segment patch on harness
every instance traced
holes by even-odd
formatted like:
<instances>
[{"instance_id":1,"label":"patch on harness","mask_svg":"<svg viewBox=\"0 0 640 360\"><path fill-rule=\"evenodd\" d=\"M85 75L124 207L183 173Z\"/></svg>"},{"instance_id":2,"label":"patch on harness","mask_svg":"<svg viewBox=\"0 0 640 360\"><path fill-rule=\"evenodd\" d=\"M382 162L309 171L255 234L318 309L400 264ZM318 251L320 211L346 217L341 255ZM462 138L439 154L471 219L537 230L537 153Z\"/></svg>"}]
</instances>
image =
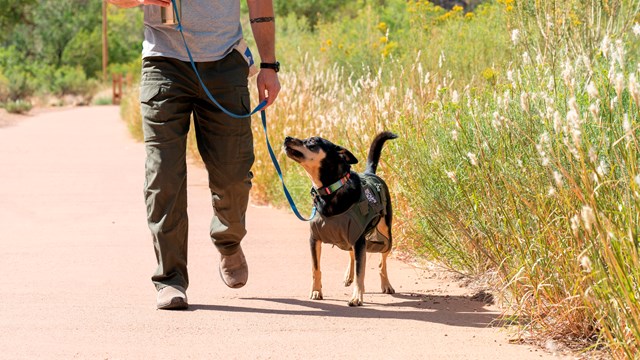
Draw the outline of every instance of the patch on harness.
<instances>
[{"instance_id":1,"label":"patch on harness","mask_svg":"<svg viewBox=\"0 0 640 360\"><path fill-rule=\"evenodd\" d=\"M375 196L372 192L371 189L367 188L365 190L365 195L369 203L373 203L374 204L378 202Z\"/></svg>"}]
</instances>

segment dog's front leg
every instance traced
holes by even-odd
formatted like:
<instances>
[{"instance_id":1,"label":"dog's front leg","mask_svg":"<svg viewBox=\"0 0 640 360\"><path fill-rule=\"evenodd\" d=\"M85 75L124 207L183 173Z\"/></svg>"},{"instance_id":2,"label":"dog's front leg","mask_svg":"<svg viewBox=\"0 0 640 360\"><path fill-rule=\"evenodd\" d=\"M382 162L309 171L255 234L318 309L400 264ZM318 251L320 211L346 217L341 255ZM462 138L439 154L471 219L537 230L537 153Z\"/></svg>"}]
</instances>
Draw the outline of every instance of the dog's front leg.
<instances>
[{"instance_id":1,"label":"dog's front leg","mask_svg":"<svg viewBox=\"0 0 640 360\"><path fill-rule=\"evenodd\" d=\"M322 300L323 298L322 292L321 271L320 267L321 249L322 242L310 236L310 244L312 259L312 287L310 295L310 299L315 300Z\"/></svg>"},{"instance_id":2,"label":"dog's front leg","mask_svg":"<svg viewBox=\"0 0 640 360\"><path fill-rule=\"evenodd\" d=\"M344 286L347 287L351 285L353 281L354 277L354 260L355 258L353 248L349 253L350 257L347 269L346 268L344 279Z\"/></svg>"},{"instance_id":3,"label":"dog's front leg","mask_svg":"<svg viewBox=\"0 0 640 360\"><path fill-rule=\"evenodd\" d=\"M364 237L360 237L355 244L353 249L355 261L355 275L356 283L355 283L352 297L348 304L351 306L359 306L363 305L364 283L365 272L366 264L366 243Z\"/></svg>"}]
</instances>

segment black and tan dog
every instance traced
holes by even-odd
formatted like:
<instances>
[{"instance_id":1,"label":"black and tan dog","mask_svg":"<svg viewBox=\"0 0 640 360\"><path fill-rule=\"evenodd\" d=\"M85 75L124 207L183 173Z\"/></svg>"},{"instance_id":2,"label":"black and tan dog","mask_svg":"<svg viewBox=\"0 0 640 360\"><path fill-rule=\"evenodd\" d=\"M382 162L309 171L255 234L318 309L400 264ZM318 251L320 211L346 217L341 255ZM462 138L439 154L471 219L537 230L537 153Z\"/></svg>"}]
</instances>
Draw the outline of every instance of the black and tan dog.
<instances>
[{"instance_id":1,"label":"black and tan dog","mask_svg":"<svg viewBox=\"0 0 640 360\"><path fill-rule=\"evenodd\" d=\"M311 233L310 240L312 259L313 280L310 298L316 300L323 299L320 266L321 244L328 243L350 252L350 260L345 276L344 285L349 286L353 282L355 269L356 280L352 297L349 302L349 306L360 306L363 302L366 252L381 252L381 261L379 267L382 293L392 294L395 292L388 279L386 261L392 247L392 208L388 188L385 182L375 174L385 140L397 138L392 132L381 132L373 141L370 147L365 172L361 174L351 171L351 165L359 162L351 152L320 137L312 137L304 140L286 137L284 147L287 156L299 163L306 171L312 182L312 193L317 214L311 221Z\"/></svg>"}]
</instances>

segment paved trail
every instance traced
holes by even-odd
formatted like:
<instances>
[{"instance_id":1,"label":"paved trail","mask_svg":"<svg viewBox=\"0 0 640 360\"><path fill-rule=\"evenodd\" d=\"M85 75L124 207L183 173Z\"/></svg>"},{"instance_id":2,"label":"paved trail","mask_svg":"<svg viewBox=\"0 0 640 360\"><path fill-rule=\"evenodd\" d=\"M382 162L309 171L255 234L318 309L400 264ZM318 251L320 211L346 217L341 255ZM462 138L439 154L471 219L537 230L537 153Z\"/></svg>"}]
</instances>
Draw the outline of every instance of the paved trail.
<instances>
[{"instance_id":1,"label":"paved trail","mask_svg":"<svg viewBox=\"0 0 640 360\"><path fill-rule=\"evenodd\" d=\"M195 166L189 167L190 259L189 311L175 312L155 310L155 291L149 279L156 265L151 241L146 224L142 194L144 157L143 145L130 138L115 106L77 108L34 115L0 129L0 359L295 359L553 359L561 358L526 346L508 344L508 333L488 325L500 315L497 309L469 299L470 291L434 278L428 273L392 258L389 265L390 279L398 294L393 296L380 294L376 269L378 255L368 257L365 306L356 309L345 306L351 291L340 284L348 254L329 247L323 247L324 301L310 301L307 297L311 281L307 225L288 212L251 205L248 216L248 236L243 243L250 270L249 283L243 288L235 291L224 286L217 272L218 254L208 239L208 226L211 213L205 171Z\"/></svg>"}]
</instances>

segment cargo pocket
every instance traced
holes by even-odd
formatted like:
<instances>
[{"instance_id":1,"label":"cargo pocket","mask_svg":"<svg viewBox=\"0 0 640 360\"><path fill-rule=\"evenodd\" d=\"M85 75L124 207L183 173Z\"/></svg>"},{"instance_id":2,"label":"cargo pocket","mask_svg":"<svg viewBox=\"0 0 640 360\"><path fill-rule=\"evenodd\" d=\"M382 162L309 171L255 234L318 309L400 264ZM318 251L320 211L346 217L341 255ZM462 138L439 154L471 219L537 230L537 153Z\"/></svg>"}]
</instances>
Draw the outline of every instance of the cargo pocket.
<instances>
[{"instance_id":1,"label":"cargo pocket","mask_svg":"<svg viewBox=\"0 0 640 360\"><path fill-rule=\"evenodd\" d=\"M149 105L149 104L153 98L157 96L160 92L161 91L161 87L152 85L153 84L148 83L146 84L142 83L140 87L140 95L139 95L141 103Z\"/></svg>"},{"instance_id":2,"label":"cargo pocket","mask_svg":"<svg viewBox=\"0 0 640 360\"><path fill-rule=\"evenodd\" d=\"M180 113L178 104L173 101L166 101L175 98L176 94L172 93L171 84L165 78L158 78L154 73L153 76L145 76L141 80L139 99L141 106L141 114L144 118L154 122L165 122L176 118L176 114Z\"/></svg>"}]
</instances>

